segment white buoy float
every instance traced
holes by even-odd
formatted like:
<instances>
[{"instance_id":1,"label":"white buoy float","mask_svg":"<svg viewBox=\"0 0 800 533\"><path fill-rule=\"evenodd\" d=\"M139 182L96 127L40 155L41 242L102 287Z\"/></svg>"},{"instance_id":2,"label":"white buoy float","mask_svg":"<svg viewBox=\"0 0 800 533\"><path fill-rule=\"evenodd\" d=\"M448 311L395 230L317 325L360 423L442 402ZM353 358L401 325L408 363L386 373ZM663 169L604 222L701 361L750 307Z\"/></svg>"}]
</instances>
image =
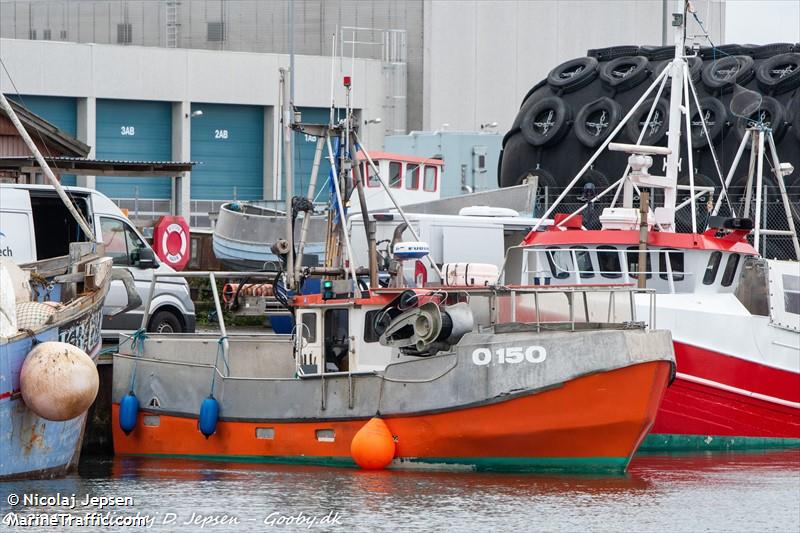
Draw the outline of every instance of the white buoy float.
<instances>
[{"instance_id":1,"label":"white buoy float","mask_svg":"<svg viewBox=\"0 0 800 533\"><path fill-rule=\"evenodd\" d=\"M99 377L95 364L85 352L75 346L60 342L44 342L35 346L27 356L23 364L20 375L20 387L24 403L37 415L50 421L62 421L74 418L85 412L91 405L97 395L99 384Z\"/></svg>"}]
</instances>

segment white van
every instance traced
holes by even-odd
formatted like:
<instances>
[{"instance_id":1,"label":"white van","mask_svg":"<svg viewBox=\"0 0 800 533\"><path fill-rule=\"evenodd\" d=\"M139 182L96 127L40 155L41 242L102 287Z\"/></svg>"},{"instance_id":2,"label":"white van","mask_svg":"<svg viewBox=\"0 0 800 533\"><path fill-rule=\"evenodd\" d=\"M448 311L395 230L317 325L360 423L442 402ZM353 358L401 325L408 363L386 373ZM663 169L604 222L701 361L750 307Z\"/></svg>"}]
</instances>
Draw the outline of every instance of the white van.
<instances>
[{"instance_id":1,"label":"white van","mask_svg":"<svg viewBox=\"0 0 800 533\"><path fill-rule=\"evenodd\" d=\"M68 254L69 243L86 240L81 229L69 213L51 185L0 184L0 255L19 264ZM108 198L95 190L76 187L63 187L92 226L98 240L104 243L106 253L119 268L127 268L133 276L137 291L143 302L147 302L153 272L172 272L171 267L160 263L152 249L119 208ZM151 308L148 330L160 332L195 332L195 311L187 282L182 278L163 278L157 282ZM108 316L127 305L126 291L121 281L115 280L112 284L104 305L103 337L110 339L123 332L130 332L141 328L143 306L113 317Z\"/></svg>"},{"instance_id":2,"label":"white van","mask_svg":"<svg viewBox=\"0 0 800 533\"><path fill-rule=\"evenodd\" d=\"M519 244L537 223L540 219L517 215L514 210L477 206L463 209L459 215L445 215L421 213L406 213L409 222L421 240L429 245L429 256L440 268L447 263L481 263L502 266L507 248ZM385 213L374 213L369 216L376 221L376 240L379 256L385 261L396 229L404 221L398 212L394 211ZM356 265L368 265L368 255L363 220L359 214L349 217L349 232ZM426 269L426 278L429 283L443 283L427 261L420 261ZM412 233L406 229L402 234L400 241L414 241ZM553 222L547 219L540 228L544 229Z\"/></svg>"}]
</instances>

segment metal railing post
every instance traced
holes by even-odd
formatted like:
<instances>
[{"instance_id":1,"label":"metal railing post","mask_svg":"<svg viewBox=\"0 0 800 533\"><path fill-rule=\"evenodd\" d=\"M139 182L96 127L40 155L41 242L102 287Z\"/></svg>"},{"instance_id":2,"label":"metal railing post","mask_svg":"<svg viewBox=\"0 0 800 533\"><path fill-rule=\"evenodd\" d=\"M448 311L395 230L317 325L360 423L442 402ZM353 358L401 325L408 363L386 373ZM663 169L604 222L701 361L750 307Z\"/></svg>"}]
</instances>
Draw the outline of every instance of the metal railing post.
<instances>
[{"instance_id":1,"label":"metal railing post","mask_svg":"<svg viewBox=\"0 0 800 533\"><path fill-rule=\"evenodd\" d=\"M209 272L209 278L211 285L212 293L214 298L214 302L220 328L223 354L226 360L227 360L229 349L229 344L227 338L227 333L224 320L223 313L221 308L219 296L216 284L216 278L214 272Z\"/></svg>"}]
</instances>

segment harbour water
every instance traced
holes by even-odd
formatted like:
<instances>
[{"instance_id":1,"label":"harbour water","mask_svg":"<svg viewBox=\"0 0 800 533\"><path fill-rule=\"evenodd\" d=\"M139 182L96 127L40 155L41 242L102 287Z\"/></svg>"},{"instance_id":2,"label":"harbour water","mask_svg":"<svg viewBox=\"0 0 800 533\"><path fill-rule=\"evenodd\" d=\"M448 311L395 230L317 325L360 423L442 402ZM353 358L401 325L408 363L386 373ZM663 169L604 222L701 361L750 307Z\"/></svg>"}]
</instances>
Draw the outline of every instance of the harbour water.
<instances>
[{"instance_id":1,"label":"harbour water","mask_svg":"<svg viewBox=\"0 0 800 533\"><path fill-rule=\"evenodd\" d=\"M364 472L360 470L254 464L239 464L139 458L83 459L78 472L65 479L0 483L0 530L121 530L149 528L158 531L267 531L271 530L406 531L743 531L800 531L800 450L743 453L711 453L636 456L626 475L600 477L407 471ZM46 527L34 521L39 515L64 515Z\"/></svg>"}]
</instances>

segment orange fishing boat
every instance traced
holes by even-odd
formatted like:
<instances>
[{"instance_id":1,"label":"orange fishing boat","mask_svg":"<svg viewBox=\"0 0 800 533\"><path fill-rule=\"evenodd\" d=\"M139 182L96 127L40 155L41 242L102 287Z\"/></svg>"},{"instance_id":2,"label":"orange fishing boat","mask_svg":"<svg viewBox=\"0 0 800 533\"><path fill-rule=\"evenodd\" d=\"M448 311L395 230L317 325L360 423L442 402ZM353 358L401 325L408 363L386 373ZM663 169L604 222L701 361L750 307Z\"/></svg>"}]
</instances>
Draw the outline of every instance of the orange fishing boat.
<instances>
[{"instance_id":1,"label":"orange fishing boat","mask_svg":"<svg viewBox=\"0 0 800 533\"><path fill-rule=\"evenodd\" d=\"M514 289L464 287L445 294L439 290L377 289L367 298L324 298L319 295L298 297L297 320L305 332L297 338L271 334L216 337L209 335L153 335L126 343L114 359L114 445L117 454L262 462L280 462L351 466L358 460L351 455L351 441L372 417L379 417L388 429L394 449L390 466L455 465L481 470L536 470L623 471L652 424L675 365L668 333L626 323L598 322L591 314L609 301L630 302L630 288L605 287ZM511 309L525 307L535 299L544 302L589 300L591 320L515 322ZM202 404L213 396L220 410L212 434L200 432ZM142 404L131 427L124 427L119 404L133 396ZM480 311L493 298L502 310L481 320ZM431 354L425 351L440 342L448 346ZM629 317L632 310L616 306L615 313Z\"/></svg>"},{"instance_id":2,"label":"orange fishing boat","mask_svg":"<svg viewBox=\"0 0 800 533\"><path fill-rule=\"evenodd\" d=\"M399 206L403 223L396 227L392 261L379 273L373 222L365 203L363 168L368 168L396 205L389 186L356 135L358 124L349 109L345 122L321 126L291 125L294 129L319 138L319 150L326 143L332 168L325 266L309 267L300 265L310 214L305 211L298 250L292 244L298 206L308 204L291 198L291 171L287 171L287 237L273 249L282 259L282 273L174 273L153 276L209 276L220 326L220 335L134 335L123 342L114 358L113 398L114 444L117 454L239 461L358 465L363 468L436 467L525 471L542 470L623 471L652 424L675 365L670 334L637 321L633 286L513 287L497 285L497 268L489 265L454 266L453 287L418 287L404 275L403 262L427 260L438 269ZM274 296L293 314L294 335L228 335L217 291L217 278L270 279ZM357 269L346 229L345 200L357 189L370 252L368 267ZM323 278L319 294L303 294L303 281L314 276ZM400 243L406 230L414 240ZM313 174L308 195L315 190Z\"/></svg>"}]
</instances>

